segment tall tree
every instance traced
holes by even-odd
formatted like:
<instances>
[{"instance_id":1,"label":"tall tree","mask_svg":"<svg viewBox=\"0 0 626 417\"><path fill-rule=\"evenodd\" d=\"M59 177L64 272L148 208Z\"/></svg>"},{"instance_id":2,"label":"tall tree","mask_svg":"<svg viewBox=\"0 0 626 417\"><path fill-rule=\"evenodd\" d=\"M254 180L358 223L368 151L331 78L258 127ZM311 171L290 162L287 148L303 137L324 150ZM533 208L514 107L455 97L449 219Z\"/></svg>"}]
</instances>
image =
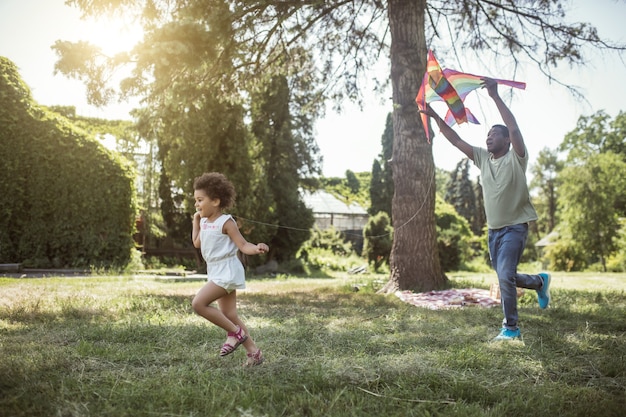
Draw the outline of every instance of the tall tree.
<instances>
[{"instance_id":1,"label":"tall tree","mask_svg":"<svg viewBox=\"0 0 626 417\"><path fill-rule=\"evenodd\" d=\"M360 182L357 177L355 173L351 170L346 170L345 177L346 175L346 183L349 190L352 194L358 194L360 190Z\"/></svg>"},{"instance_id":2,"label":"tall tree","mask_svg":"<svg viewBox=\"0 0 626 417\"><path fill-rule=\"evenodd\" d=\"M603 111L599 111L591 116L581 116L578 121L576 128L567 134L559 147L560 151L567 152L567 164L575 164L586 160L590 154L611 152L617 155L624 161L626 161L626 120L626 112L622 111L612 120L610 116ZM626 216L626 195L620 195L615 205L622 216Z\"/></svg>"},{"instance_id":3,"label":"tall tree","mask_svg":"<svg viewBox=\"0 0 626 417\"><path fill-rule=\"evenodd\" d=\"M385 211L391 220L392 204L394 191L392 165L393 141L393 124L391 112L386 118L385 129L381 138L382 151L374 162L372 172L372 177L370 193L371 206L369 211L372 216L381 211Z\"/></svg>"},{"instance_id":4,"label":"tall tree","mask_svg":"<svg viewBox=\"0 0 626 417\"><path fill-rule=\"evenodd\" d=\"M425 70L428 38L433 47L452 42L456 48L473 51L486 63L490 57L506 57L511 63L531 60L550 78L550 69L562 61L575 64L584 63L582 48L586 44L601 48L615 48L601 39L594 28L584 23L564 24L565 0L546 1L526 0L507 2L480 0L390 0L386 3L378 0L281 1L275 0L124 0L68 0L88 14L96 14L111 10L131 14L139 11L148 31L143 47L132 50L134 55L102 61L90 46L57 43L56 48L63 57L55 67L64 73L89 79L90 98L101 101L110 96L105 80L114 64L136 63L133 76L123 83L123 94L166 91L175 85L185 85L184 103L194 102L196 86L219 85L218 94L232 99L277 73L307 78L321 89L308 91L322 100L348 98L358 100L367 69L388 51L390 57L394 131L393 164L394 195L392 212L394 235L389 282L384 291L399 289L427 290L445 286L446 278L439 266L435 233L435 172L431 146L426 140L414 99ZM160 71L168 71L167 84L151 82ZM184 65L178 65L177 56L182 54ZM146 105L167 104L147 100ZM167 94L167 99L181 99Z\"/></svg>"},{"instance_id":5,"label":"tall tree","mask_svg":"<svg viewBox=\"0 0 626 417\"><path fill-rule=\"evenodd\" d=\"M589 155L586 160L567 166L561 173L560 201L561 214L566 236L574 236L576 244L582 248L582 252L592 257L591 261L599 261L606 273L606 259L616 248L616 238L619 228L617 205L619 197L626 194L626 163L619 156L612 152Z\"/></svg>"},{"instance_id":6,"label":"tall tree","mask_svg":"<svg viewBox=\"0 0 626 417\"><path fill-rule=\"evenodd\" d=\"M559 150L568 153L568 161L585 160L590 153L599 153L612 152L619 155L626 161L626 142L624 139L626 136L626 112L622 111L612 120L610 116L604 111L599 111L594 114L589 116L582 116L579 118L575 129L568 133L559 147Z\"/></svg>"},{"instance_id":7,"label":"tall tree","mask_svg":"<svg viewBox=\"0 0 626 417\"><path fill-rule=\"evenodd\" d=\"M280 261L293 258L301 244L309 238L309 229L313 226L314 220L311 210L306 207L299 192L301 173L304 168L313 169L304 138L295 135L301 131L295 128L290 111L290 91L287 78L283 76L276 76L270 80L263 90L259 92L252 106L252 131L258 143L258 155L262 165L264 176L263 184L269 191L265 196L267 201L261 208L271 213L270 222L278 226L269 244L270 248L269 257ZM257 212L257 218L263 214Z\"/></svg>"},{"instance_id":8,"label":"tall tree","mask_svg":"<svg viewBox=\"0 0 626 417\"><path fill-rule=\"evenodd\" d=\"M545 148L540 151L536 160L531 169L533 176L531 183L531 189L537 189L539 192L534 202L539 218L539 231L546 234L552 231L557 223L557 203L558 199L557 192L557 176L563 167L563 161L559 161L557 151Z\"/></svg>"},{"instance_id":9,"label":"tall tree","mask_svg":"<svg viewBox=\"0 0 626 417\"><path fill-rule=\"evenodd\" d=\"M464 157L457 165L455 170L451 172L450 179L445 197L445 201L449 203L454 207L458 214L465 218L471 226L474 224L474 219L476 216L476 197L474 193L474 187L469 176L470 160ZM482 230L472 230L476 234L480 234Z\"/></svg>"},{"instance_id":10,"label":"tall tree","mask_svg":"<svg viewBox=\"0 0 626 417\"><path fill-rule=\"evenodd\" d=\"M371 204L367 211L372 216L382 211L386 213L385 208L383 175L381 165L378 159L375 159L372 166L372 175L369 192Z\"/></svg>"},{"instance_id":11,"label":"tall tree","mask_svg":"<svg viewBox=\"0 0 626 417\"><path fill-rule=\"evenodd\" d=\"M482 232L486 225L486 216L484 204L484 200L482 190L481 179L479 175L474 186L474 194L476 198L476 210L474 220L471 227L475 234L480 235L482 234Z\"/></svg>"}]
</instances>

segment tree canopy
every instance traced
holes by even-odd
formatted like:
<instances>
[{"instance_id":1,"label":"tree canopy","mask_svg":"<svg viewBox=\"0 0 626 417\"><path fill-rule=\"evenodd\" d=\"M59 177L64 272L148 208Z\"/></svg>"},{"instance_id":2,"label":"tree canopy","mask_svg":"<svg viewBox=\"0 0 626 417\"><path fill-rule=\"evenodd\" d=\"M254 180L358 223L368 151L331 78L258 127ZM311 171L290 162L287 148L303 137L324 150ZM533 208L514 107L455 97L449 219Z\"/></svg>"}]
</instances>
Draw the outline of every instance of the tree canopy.
<instances>
[{"instance_id":1,"label":"tree canopy","mask_svg":"<svg viewBox=\"0 0 626 417\"><path fill-rule=\"evenodd\" d=\"M123 66L129 66L131 75L122 81L117 92L122 96L139 95L142 99L146 134L157 131L163 147L170 152L176 151L182 131L204 131L204 135L216 135L224 126L223 116L235 126L246 119L235 114L248 111L250 97L273 76L282 75L290 82L292 114L306 114L313 119L323 112L326 100L359 99L370 68L382 57L390 58L390 77L377 80L376 89L391 81L393 106L393 173L395 189L392 212L394 231L390 280L384 290L406 289L425 290L443 287L447 281L439 266L436 242L434 168L431 147L425 139L415 103L415 96L425 69L427 47L437 49L440 56L462 50L475 52L486 63L491 58L512 63L514 71L521 62L532 61L548 78L553 78L550 70L560 63L585 64L584 47L624 51L623 46L612 44L600 38L595 28L587 23L566 23L566 1L519 0L514 3L489 0L391 0L384 2L377 0L283 1L273 0L67 0L88 15L110 13L134 17L143 23L145 30L144 40L128 53L106 58L94 45L58 41L54 47L60 57L55 69L67 75L85 80L91 103L102 104L113 96L114 90L107 82L113 71ZM193 125L179 123L179 118L194 120ZM180 145L199 146L186 140ZM238 147L228 147L235 155Z\"/></svg>"}]
</instances>

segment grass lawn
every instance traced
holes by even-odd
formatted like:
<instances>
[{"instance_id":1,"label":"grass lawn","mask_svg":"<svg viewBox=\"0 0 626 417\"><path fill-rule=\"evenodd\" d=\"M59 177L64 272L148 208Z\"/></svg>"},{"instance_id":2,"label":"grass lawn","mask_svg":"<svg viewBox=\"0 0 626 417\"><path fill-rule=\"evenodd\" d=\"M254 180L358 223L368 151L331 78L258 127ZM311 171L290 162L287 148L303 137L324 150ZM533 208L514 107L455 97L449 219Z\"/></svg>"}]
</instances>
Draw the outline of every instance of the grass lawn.
<instances>
[{"instance_id":1,"label":"grass lawn","mask_svg":"<svg viewBox=\"0 0 626 417\"><path fill-rule=\"evenodd\" d=\"M0 416L247 416L592 416L623 416L626 405L626 274L553 274L553 305L545 311L538 308L534 291L527 291L520 300L521 342L493 343L502 319L501 309L468 308L442 311L415 307L393 297L374 293L384 276L340 276L316 279L290 278L248 280L248 289L239 293L239 312L266 356L266 363L253 369L242 368L244 348L223 359L217 355L225 336L223 331L192 313L190 301L203 282L161 282L149 277L117 277L0 279ZM493 274L449 274L454 286L486 288L496 279ZM355 284L362 287L357 293L351 289Z\"/></svg>"}]
</instances>

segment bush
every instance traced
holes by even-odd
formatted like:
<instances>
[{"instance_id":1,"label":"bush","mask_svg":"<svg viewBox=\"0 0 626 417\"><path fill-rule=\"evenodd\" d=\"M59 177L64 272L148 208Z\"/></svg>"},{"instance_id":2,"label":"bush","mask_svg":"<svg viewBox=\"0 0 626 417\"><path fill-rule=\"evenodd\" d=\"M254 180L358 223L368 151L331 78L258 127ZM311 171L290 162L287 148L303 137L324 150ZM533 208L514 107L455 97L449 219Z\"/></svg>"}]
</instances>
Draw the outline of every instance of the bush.
<instances>
[{"instance_id":1,"label":"bush","mask_svg":"<svg viewBox=\"0 0 626 417\"><path fill-rule=\"evenodd\" d=\"M616 241L617 251L607 258L607 270L611 272L626 272L626 219L621 219L620 222L620 229L619 229Z\"/></svg>"},{"instance_id":2,"label":"bush","mask_svg":"<svg viewBox=\"0 0 626 417\"><path fill-rule=\"evenodd\" d=\"M329 269L335 271L346 271L363 262L363 260L357 255L349 242L345 240L342 234L333 227L323 230L316 227L312 230L310 239L304 243L297 254L297 258L304 264L304 269L308 268L318 270Z\"/></svg>"},{"instance_id":3,"label":"bush","mask_svg":"<svg viewBox=\"0 0 626 417\"><path fill-rule=\"evenodd\" d=\"M135 203L134 174L129 164L119 156L107 150L97 141L75 127L66 119L39 106L32 100L30 92L19 76L16 67L7 58L0 58L0 158L0 262L21 262L27 267L55 268L68 267L123 267L129 262L134 245L131 238L135 223Z\"/></svg>"},{"instance_id":4,"label":"bush","mask_svg":"<svg viewBox=\"0 0 626 417\"><path fill-rule=\"evenodd\" d=\"M585 269L587 265L587 257L580 246L572 239L564 237L561 237L558 241L546 247L544 257L544 259L548 261L548 269L555 271L564 271L568 272L573 271L580 271Z\"/></svg>"},{"instance_id":5,"label":"bush","mask_svg":"<svg viewBox=\"0 0 626 417\"><path fill-rule=\"evenodd\" d=\"M388 264L392 245L393 235L392 237L393 229L390 223L390 218L386 212L382 211L370 217L363 233L364 238L364 242L363 254L371 265L373 263L374 270L378 271L383 264Z\"/></svg>"},{"instance_id":6,"label":"bush","mask_svg":"<svg viewBox=\"0 0 626 417\"><path fill-rule=\"evenodd\" d=\"M336 255L344 256L355 252L354 251L351 244L345 240L344 236L339 231L332 227L322 230L316 226L312 231L310 238L301 247L298 256L306 258L310 249L315 248L325 249Z\"/></svg>"},{"instance_id":7,"label":"bush","mask_svg":"<svg viewBox=\"0 0 626 417\"><path fill-rule=\"evenodd\" d=\"M437 230L437 241L441 266L444 271L455 271L459 269L470 260L473 235L466 219L459 215L456 211L453 206L446 202L437 194L435 211Z\"/></svg>"},{"instance_id":8,"label":"bush","mask_svg":"<svg viewBox=\"0 0 626 417\"><path fill-rule=\"evenodd\" d=\"M308 257L305 263L309 270L324 271L322 270L339 271L344 272L364 264L364 260L360 257L353 253L343 256L339 256L328 249L318 248L311 248L308 253Z\"/></svg>"}]
</instances>

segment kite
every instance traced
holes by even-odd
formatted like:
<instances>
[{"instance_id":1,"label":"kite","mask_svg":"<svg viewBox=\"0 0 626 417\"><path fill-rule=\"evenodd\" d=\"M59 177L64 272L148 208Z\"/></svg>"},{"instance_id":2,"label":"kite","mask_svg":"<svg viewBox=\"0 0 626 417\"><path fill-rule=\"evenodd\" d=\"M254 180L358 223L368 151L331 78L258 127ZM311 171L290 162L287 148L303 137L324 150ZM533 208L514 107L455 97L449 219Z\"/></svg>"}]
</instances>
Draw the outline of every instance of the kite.
<instances>
[{"instance_id":1,"label":"kite","mask_svg":"<svg viewBox=\"0 0 626 417\"><path fill-rule=\"evenodd\" d=\"M459 124L467 122L479 124L478 120L464 104L465 97L472 91L483 86L485 77L461 72L446 68L442 70L432 51L428 50L428 56L427 67L416 100L419 110L425 110L428 103L435 101L444 101L449 108L444 119L447 125L451 126L455 123ZM525 89L526 83L495 78L496 83L516 88ZM430 142L430 137L428 125L428 115L420 113L428 141Z\"/></svg>"}]
</instances>

